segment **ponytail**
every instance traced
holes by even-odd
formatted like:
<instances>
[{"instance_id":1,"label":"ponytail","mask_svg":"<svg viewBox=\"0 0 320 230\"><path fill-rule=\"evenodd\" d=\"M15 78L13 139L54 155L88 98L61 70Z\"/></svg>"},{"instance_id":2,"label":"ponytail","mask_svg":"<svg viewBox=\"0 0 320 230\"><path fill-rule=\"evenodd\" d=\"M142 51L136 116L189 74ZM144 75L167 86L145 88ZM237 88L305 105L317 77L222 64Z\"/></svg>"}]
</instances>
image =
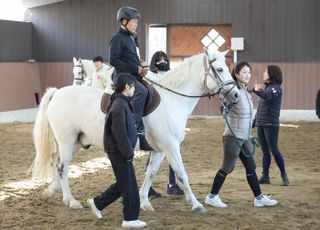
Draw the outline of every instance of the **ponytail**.
<instances>
[{"instance_id":1,"label":"ponytail","mask_svg":"<svg viewBox=\"0 0 320 230\"><path fill-rule=\"evenodd\" d=\"M127 73L120 73L115 76L114 83L111 88L115 91L114 92L110 97L107 106L106 111L108 114L110 110L113 102L119 93L120 93L124 90L126 85L130 85L135 82L135 79L131 74Z\"/></svg>"}]
</instances>

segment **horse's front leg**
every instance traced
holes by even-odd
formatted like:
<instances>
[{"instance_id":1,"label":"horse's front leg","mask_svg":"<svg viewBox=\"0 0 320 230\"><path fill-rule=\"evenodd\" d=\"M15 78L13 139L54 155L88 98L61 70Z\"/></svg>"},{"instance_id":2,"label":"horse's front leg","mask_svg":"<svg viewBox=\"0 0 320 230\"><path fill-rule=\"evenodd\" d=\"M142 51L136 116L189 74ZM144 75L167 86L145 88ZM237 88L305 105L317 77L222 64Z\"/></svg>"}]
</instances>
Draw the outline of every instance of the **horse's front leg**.
<instances>
[{"instance_id":1,"label":"horse's front leg","mask_svg":"<svg viewBox=\"0 0 320 230\"><path fill-rule=\"evenodd\" d=\"M59 152L58 171L58 173L60 180L61 187L63 195L63 202L71 208L76 209L83 208L83 207L79 201L77 200L72 196L69 184L68 177L69 165L71 161L73 153L72 148L68 147L65 148L61 147Z\"/></svg>"},{"instance_id":2,"label":"horse's front leg","mask_svg":"<svg viewBox=\"0 0 320 230\"><path fill-rule=\"evenodd\" d=\"M152 152L147 170L144 182L140 190L140 207L142 210L149 211L154 211L154 209L151 204L148 198L148 194L149 190L152 185L153 178L156 176L162 162L164 158L164 154L161 152Z\"/></svg>"},{"instance_id":3,"label":"horse's front leg","mask_svg":"<svg viewBox=\"0 0 320 230\"><path fill-rule=\"evenodd\" d=\"M186 199L188 203L192 206L192 210L196 212L196 213L203 214L207 212L207 211L203 206L196 198L193 193L189 184L188 177L183 164L180 152L180 148L178 147L173 150L166 152L165 151L166 157L170 165L173 169L178 180L180 180L183 185L183 187Z\"/></svg>"}]
</instances>

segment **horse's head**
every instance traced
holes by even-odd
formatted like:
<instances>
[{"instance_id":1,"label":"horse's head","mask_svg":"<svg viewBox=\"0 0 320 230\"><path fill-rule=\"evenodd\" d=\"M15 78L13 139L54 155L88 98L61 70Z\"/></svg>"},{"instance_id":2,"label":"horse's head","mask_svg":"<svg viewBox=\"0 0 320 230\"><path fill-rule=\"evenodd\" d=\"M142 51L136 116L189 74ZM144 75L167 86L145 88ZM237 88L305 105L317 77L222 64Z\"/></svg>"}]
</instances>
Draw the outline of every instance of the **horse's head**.
<instances>
[{"instance_id":1,"label":"horse's head","mask_svg":"<svg viewBox=\"0 0 320 230\"><path fill-rule=\"evenodd\" d=\"M225 62L225 56L228 51L222 52L217 51L213 51L205 49L205 58L204 62L205 68L205 77L206 85L208 89L219 95L220 98L227 103L237 103L239 99L239 91L234 80L233 79Z\"/></svg>"},{"instance_id":2,"label":"horse's head","mask_svg":"<svg viewBox=\"0 0 320 230\"><path fill-rule=\"evenodd\" d=\"M74 81L79 81L83 82L86 77L86 72L81 58L78 59L78 60L74 57L73 56L73 61L74 65L73 69Z\"/></svg>"}]
</instances>

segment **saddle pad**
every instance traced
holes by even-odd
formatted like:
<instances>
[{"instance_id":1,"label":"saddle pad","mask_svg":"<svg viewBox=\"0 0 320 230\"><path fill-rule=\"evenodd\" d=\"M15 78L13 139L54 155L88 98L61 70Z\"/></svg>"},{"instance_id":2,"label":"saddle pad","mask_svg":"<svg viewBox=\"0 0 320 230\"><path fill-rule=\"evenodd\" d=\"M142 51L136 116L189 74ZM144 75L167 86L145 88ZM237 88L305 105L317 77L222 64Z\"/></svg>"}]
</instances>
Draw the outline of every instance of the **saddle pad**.
<instances>
[{"instance_id":1,"label":"saddle pad","mask_svg":"<svg viewBox=\"0 0 320 230\"><path fill-rule=\"evenodd\" d=\"M151 113L156 109L160 102L160 95L152 85L143 80L139 82L141 82L147 89L148 91L148 95L146 99L143 116L149 115ZM102 96L100 105L101 109L102 112L106 114L106 109L109 101L110 95L109 95L105 93Z\"/></svg>"},{"instance_id":2,"label":"saddle pad","mask_svg":"<svg viewBox=\"0 0 320 230\"><path fill-rule=\"evenodd\" d=\"M144 80L141 80L143 81L139 81L147 88L148 92L148 96L147 96L145 105L144 110L143 116L146 116L153 112L157 107L159 104L161 99L159 94L155 88L150 84Z\"/></svg>"},{"instance_id":3,"label":"saddle pad","mask_svg":"<svg viewBox=\"0 0 320 230\"><path fill-rule=\"evenodd\" d=\"M109 95L105 93L102 95L100 106L102 112L106 114L108 112L106 111L109 100L109 99L111 95Z\"/></svg>"}]
</instances>

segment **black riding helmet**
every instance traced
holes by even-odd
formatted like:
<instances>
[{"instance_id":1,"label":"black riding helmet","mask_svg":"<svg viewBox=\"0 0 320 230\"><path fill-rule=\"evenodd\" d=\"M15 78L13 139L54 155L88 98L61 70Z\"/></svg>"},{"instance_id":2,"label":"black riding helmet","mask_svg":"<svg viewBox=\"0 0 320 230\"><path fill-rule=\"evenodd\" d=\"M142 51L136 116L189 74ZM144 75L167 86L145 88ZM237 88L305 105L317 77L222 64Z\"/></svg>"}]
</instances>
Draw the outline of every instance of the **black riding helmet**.
<instances>
[{"instance_id":1,"label":"black riding helmet","mask_svg":"<svg viewBox=\"0 0 320 230\"><path fill-rule=\"evenodd\" d=\"M140 14L137 9L134 8L129 6L124 6L120 8L119 9L117 13L117 21L121 21L120 22L124 19L128 20L133 19L139 19L140 21L141 17Z\"/></svg>"}]
</instances>

